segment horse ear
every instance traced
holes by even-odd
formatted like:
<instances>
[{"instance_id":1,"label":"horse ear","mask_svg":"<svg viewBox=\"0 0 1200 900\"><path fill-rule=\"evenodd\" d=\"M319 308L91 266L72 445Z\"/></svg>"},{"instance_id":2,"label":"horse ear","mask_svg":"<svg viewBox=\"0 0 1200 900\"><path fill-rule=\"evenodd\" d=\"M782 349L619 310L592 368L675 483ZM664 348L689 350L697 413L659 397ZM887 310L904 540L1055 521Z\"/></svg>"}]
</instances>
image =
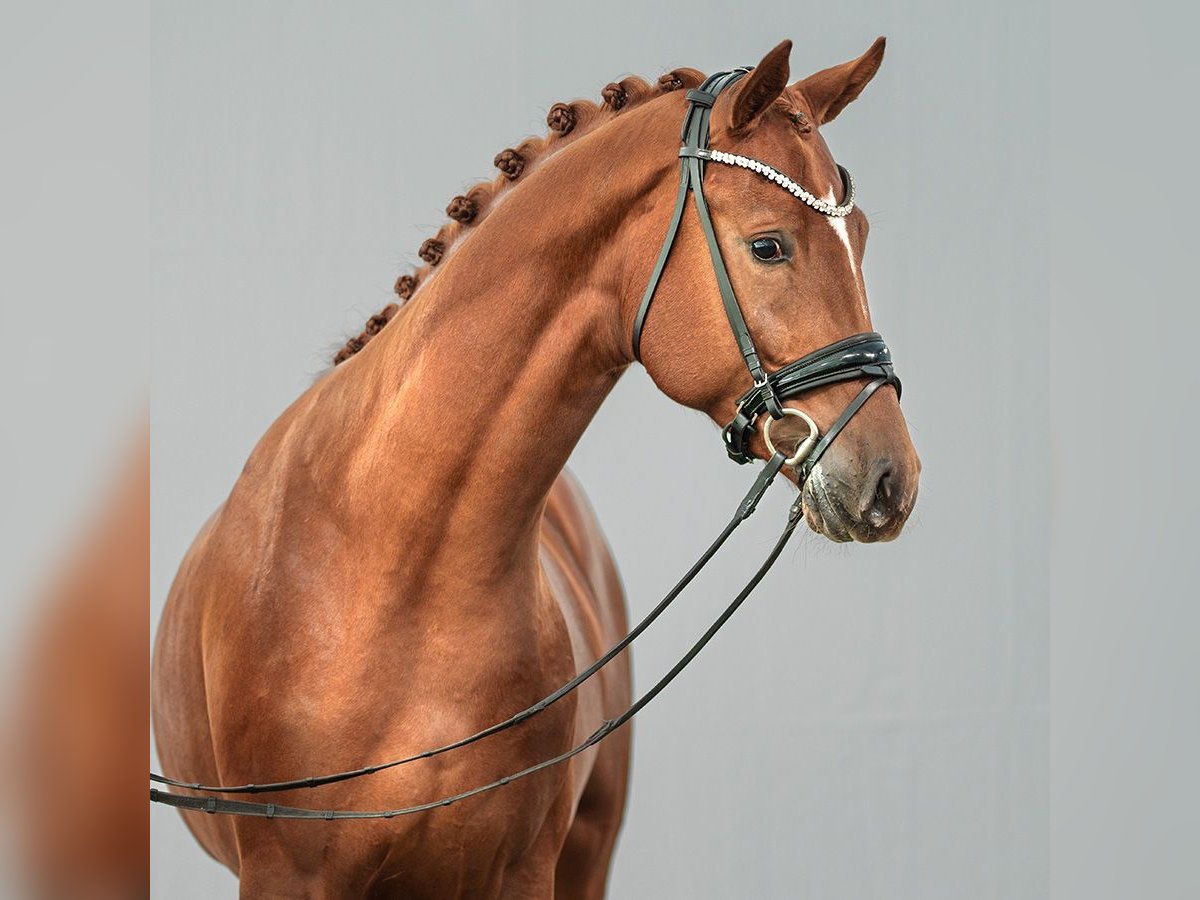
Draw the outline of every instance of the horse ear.
<instances>
[{"instance_id":1,"label":"horse ear","mask_svg":"<svg viewBox=\"0 0 1200 900\"><path fill-rule=\"evenodd\" d=\"M789 57L792 46L791 40L784 40L767 54L751 73L735 97L730 124L734 132L746 130L761 113L773 103L786 89L789 76Z\"/></svg>"},{"instance_id":2,"label":"horse ear","mask_svg":"<svg viewBox=\"0 0 1200 900\"><path fill-rule=\"evenodd\" d=\"M798 82L794 85L808 102L817 124L821 125L833 120L843 108L857 97L877 72L883 58L885 47L885 38L880 36L863 55L856 59L818 72Z\"/></svg>"}]
</instances>

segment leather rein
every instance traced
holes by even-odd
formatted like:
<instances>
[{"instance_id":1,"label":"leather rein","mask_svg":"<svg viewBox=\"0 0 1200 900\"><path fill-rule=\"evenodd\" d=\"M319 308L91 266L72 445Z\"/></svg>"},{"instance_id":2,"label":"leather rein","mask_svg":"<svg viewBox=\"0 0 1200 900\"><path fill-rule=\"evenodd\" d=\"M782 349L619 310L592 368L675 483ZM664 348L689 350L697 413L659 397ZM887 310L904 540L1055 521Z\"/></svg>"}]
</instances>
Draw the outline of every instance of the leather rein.
<instances>
[{"instance_id":1,"label":"leather rein","mask_svg":"<svg viewBox=\"0 0 1200 900\"><path fill-rule=\"evenodd\" d=\"M369 819L392 818L436 809L499 788L569 760L599 743L652 702L693 660L739 608L777 560L802 518L803 483L833 440L876 390L887 383L900 390L888 347L877 333L856 334L815 351L769 374L765 371L727 273L702 187L705 164L716 162L747 168L773 180L825 216L845 215L853 206L853 181L839 165L847 197L839 207L818 199L765 163L709 149L709 118L717 96L751 70L740 68L708 77L699 89L689 90L682 134L680 186L671 221L637 314L633 334L633 353L640 361L640 344L647 316L680 226L689 193L693 196L733 336L749 370L754 385L739 399L734 419L722 430L728 456L742 464L750 462L749 443L759 417L769 413L763 435L772 454L720 534L672 589L628 634L570 681L527 709L463 739L409 756L348 771L268 783L225 786L186 782L150 772L150 782L209 794L196 797L151 787L150 801L208 813L286 819ZM484 785L415 806L373 811L309 808L233 799L215 795L249 795L319 787L362 777L462 748L525 722L573 692L629 647L676 599L754 509L785 464L794 467L801 490L789 510L784 529L764 561L731 602L681 659L657 682L620 715L607 720L584 741L561 754ZM783 401L823 386L864 377L871 378L822 437L812 419L800 410L783 407ZM800 416L810 425L810 435L789 458L774 448L769 435L770 423L787 415Z\"/></svg>"}]
</instances>

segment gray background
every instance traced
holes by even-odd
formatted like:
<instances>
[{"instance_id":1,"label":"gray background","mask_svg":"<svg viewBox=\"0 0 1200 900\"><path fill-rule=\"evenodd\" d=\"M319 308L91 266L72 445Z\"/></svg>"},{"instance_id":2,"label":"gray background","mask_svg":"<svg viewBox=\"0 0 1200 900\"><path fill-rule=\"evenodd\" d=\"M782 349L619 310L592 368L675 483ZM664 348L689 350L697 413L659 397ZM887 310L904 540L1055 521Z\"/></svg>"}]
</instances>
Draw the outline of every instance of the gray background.
<instances>
[{"instance_id":1,"label":"gray background","mask_svg":"<svg viewBox=\"0 0 1200 900\"><path fill-rule=\"evenodd\" d=\"M917 512L894 545L837 547L806 535L702 659L637 723L631 801L610 884L612 897L1035 898L1050 894L1050 760L1056 754L1055 802L1080 812L1084 826L1053 837L1074 867L1054 880L1055 895L1185 896L1152 889L1166 875L1153 854L1195 845L1194 784L1158 775L1195 746L1196 732L1171 717L1170 751L1141 767L1120 794L1103 767L1118 741L1154 731L1188 682L1174 666L1162 678L1117 680L1112 667L1179 651L1197 618L1173 603L1196 566L1183 545L1193 481L1180 481L1185 425L1168 415L1152 454L1120 431L1144 429L1146 412L1171 410L1167 396L1095 379L1132 344L1135 358L1153 353L1160 334L1195 324L1183 306L1185 242L1178 208L1123 210L1096 189L1112 183L1148 205L1167 190L1151 159L1179 173L1189 157L1175 139L1169 87L1195 77L1181 34L1149 14L1081 19L1062 6L1028 3L873 3L733 9L725 3L465 4L420 10L382 3L336 11L316 3L155 5L151 21L151 293L154 312L152 628L174 569L199 525L228 491L256 438L323 366L333 348L384 303L451 196L490 171L493 153L544 127L545 109L630 72L652 77L679 64L710 70L755 61L782 37L793 37L796 76L853 57L882 32L891 42L879 77L825 134L837 157L854 172L873 233L865 268L876 324L896 349L905 383L905 410L925 466ZM665 400L638 369L625 376L572 458L614 546L636 615L644 612L711 537L751 475L725 460L713 425ZM747 573L728 552L635 653L637 683L648 685L706 624ZM231 896L234 879L200 851L172 810L151 809L153 891L164 897ZM1087 637L1086 670L1055 671L1055 691L1071 694L1096 737L1065 745L1049 735L1050 638ZM780 490L734 542L742 558L766 551L789 499ZM1196 384L1184 367L1138 359L1160 385ZM1121 551L1139 551L1147 564L1137 570L1096 546L1124 524ZM1180 496L1163 517L1146 501ZM1131 823L1117 835L1095 831L1112 820Z\"/></svg>"}]
</instances>

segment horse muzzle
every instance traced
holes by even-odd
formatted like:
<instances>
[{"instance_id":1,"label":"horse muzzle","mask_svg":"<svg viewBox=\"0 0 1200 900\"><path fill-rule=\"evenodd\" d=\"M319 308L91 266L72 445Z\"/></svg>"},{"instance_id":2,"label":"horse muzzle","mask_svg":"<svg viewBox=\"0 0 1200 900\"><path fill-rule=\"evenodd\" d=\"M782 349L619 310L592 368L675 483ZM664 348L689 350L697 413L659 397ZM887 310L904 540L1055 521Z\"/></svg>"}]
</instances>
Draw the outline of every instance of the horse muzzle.
<instances>
[{"instance_id":1,"label":"horse muzzle","mask_svg":"<svg viewBox=\"0 0 1200 900\"><path fill-rule=\"evenodd\" d=\"M879 458L862 467L843 464L836 455L830 454L812 470L802 489L805 519L813 530L837 542L856 541L866 543L893 540L900 534L915 504L918 486L919 464L899 463L889 458Z\"/></svg>"}]
</instances>

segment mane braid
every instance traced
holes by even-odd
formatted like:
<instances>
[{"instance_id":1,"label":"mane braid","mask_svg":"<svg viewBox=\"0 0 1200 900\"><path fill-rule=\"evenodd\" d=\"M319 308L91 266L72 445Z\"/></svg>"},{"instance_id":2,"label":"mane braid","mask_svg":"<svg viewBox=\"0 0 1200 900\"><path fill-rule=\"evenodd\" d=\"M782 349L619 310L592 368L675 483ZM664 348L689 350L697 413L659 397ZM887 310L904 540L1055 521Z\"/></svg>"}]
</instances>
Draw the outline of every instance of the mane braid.
<instances>
[{"instance_id":1,"label":"mane braid","mask_svg":"<svg viewBox=\"0 0 1200 900\"><path fill-rule=\"evenodd\" d=\"M332 360L335 366L352 357L388 324L440 264L467 229L480 223L487 215L495 199L538 163L580 136L589 133L621 112L673 91L700 86L704 75L692 68L681 68L665 73L653 85L635 75L607 85L603 89L601 103L584 100L553 104L546 119L551 132L543 137L532 137L497 154L493 162L500 174L490 182L479 183L450 201L445 213L451 220L420 246L418 256L426 263L409 274L400 275L393 288L400 302L392 302L370 318L360 335L349 338Z\"/></svg>"}]
</instances>

